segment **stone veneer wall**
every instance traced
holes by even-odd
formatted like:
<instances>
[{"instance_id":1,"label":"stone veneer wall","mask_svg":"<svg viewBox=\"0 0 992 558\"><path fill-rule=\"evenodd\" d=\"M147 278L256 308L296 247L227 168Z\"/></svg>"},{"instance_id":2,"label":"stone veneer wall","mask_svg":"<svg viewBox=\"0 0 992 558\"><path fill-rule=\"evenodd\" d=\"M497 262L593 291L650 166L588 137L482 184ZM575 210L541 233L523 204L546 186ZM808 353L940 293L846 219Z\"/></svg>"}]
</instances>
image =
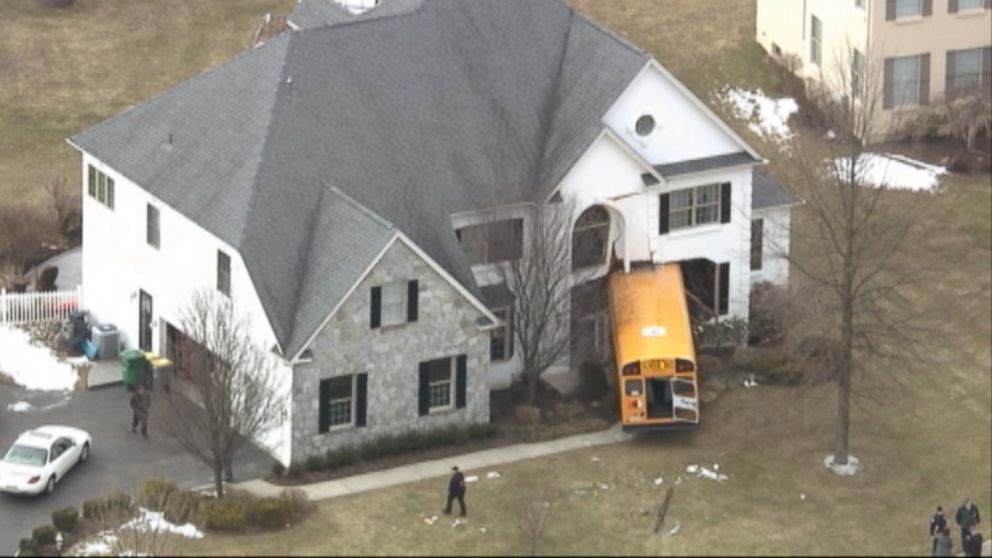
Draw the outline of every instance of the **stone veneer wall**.
<instances>
[{"instance_id":1,"label":"stone veneer wall","mask_svg":"<svg viewBox=\"0 0 992 558\"><path fill-rule=\"evenodd\" d=\"M484 423L489 421L489 392L486 379L489 365L489 331L479 331L476 321L483 314L401 241L396 241L312 343L313 361L295 366L293 386L293 463L330 449L371 440L383 435L460 424ZM360 373L368 373L367 426L318 433L319 383L321 379ZM419 362L460 354L467 354L466 407L418 417ZM413 279L419 280L419 309L417 322L370 329L370 288L397 280L406 282ZM452 361L452 380L456 374Z\"/></svg>"}]
</instances>

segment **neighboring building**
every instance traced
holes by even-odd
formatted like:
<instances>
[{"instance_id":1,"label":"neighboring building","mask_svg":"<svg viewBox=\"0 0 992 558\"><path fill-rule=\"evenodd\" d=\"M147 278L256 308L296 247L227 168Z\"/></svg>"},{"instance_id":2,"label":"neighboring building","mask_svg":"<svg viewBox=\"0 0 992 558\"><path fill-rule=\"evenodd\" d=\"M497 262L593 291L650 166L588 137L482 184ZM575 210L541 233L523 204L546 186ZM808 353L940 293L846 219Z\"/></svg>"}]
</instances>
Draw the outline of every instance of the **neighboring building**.
<instances>
[{"instance_id":1,"label":"neighboring building","mask_svg":"<svg viewBox=\"0 0 992 558\"><path fill-rule=\"evenodd\" d=\"M685 262L686 274L715 315L747 318L751 282L751 243L754 169L764 161L655 60L557 0L394 0L340 22L297 17L327 2L301 3L289 18L298 27L71 138L82 154L84 177L83 285L93 319L118 325L124 344L169 353L184 340L178 315L194 289L208 287L229 296L251 315L258 344L270 349L282 381L286 420L264 442L283 463L386 433L488 421L489 387L503 384L519 367L508 316L516 303L491 269L501 261L530 257L524 226L537 212L572 206L573 246L597 246L597 251L572 258L574 292L592 289L613 265L629 269L632 262ZM503 230L512 242L494 245L477 232L480 223ZM593 318L581 323L603 339L608 324ZM782 211L781 202L755 207L756 211ZM786 268L767 271L782 281Z\"/></svg>"},{"instance_id":2,"label":"neighboring building","mask_svg":"<svg viewBox=\"0 0 992 558\"><path fill-rule=\"evenodd\" d=\"M797 74L803 77L821 80L840 96L866 94L876 98L881 109L875 140L897 132L923 108L948 95L978 86L992 88L992 0L757 0L757 40L771 55L795 55L802 62ZM869 91L862 91L866 82L875 86Z\"/></svg>"}]
</instances>

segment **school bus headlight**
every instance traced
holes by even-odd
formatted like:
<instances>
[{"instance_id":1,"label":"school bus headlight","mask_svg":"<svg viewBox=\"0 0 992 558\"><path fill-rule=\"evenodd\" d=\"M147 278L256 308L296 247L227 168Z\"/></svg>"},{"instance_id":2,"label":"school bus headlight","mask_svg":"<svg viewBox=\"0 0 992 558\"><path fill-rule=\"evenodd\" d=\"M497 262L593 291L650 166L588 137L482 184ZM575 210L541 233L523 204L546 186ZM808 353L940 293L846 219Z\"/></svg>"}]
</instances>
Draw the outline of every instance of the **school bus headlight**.
<instances>
[{"instance_id":1,"label":"school bus headlight","mask_svg":"<svg viewBox=\"0 0 992 558\"><path fill-rule=\"evenodd\" d=\"M685 359L676 359L676 372L692 372L695 370L695 366L693 362L689 360Z\"/></svg>"}]
</instances>

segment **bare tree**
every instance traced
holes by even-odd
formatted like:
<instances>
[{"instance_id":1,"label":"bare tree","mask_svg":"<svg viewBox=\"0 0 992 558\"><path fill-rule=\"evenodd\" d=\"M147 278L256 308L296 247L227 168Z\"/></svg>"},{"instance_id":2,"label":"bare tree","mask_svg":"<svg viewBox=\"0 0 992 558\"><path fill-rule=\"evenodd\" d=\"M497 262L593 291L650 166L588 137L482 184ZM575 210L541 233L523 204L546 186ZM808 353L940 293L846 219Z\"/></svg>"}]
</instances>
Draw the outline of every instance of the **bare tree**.
<instances>
[{"instance_id":1,"label":"bare tree","mask_svg":"<svg viewBox=\"0 0 992 558\"><path fill-rule=\"evenodd\" d=\"M223 478L225 473L230 476L234 456L247 439L260 435L280 414L281 406L268 355L254 342L247 317L237 312L231 300L213 291L197 291L191 298L180 321L182 331L194 342L180 349L189 353L183 357L191 366L190 382L177 382L180 388L167 391L168 416L164 418L164 431L192 455L200 459L213 470L217 497L223 497Z\"/></svg>"},{"instance_id":2,"label":"bare tree","mask_svg":"<svg viewBox=\"0 0 992 558\"><path fill-rule=\"evenodd\" d=\"M515 506L518 519L518 526L528 545L530 556L537 556L538 545L543 537L551 520L558 497L558 492L548 480L536 478L532 475L527 475L519 480L515 486L514 491Z\"/></svg>"},{"instance_id":3,"label":"bare tree","mask_svg":"<svg viewBox=\"0 0 992 558\"><path fill-rule=\"evenodd\" d=\"M571 276L569 245L571 209L566 203L535 208L523 225L523 239L510 238L510 242L527 242L522 257L512 258L498 266L498 274L514 299L515 306L510 318L522 366L522 374L527 386L528 404L535 407L537 400L537 389L541 374L568 354L570 345L569 319ZM493 238L500 242L498 232Z\"/></svg>"},{"instance_id":4,"label":"bare tree","mask_svg":"<svg viewBox=\"0 0 992 558\"><path fill-rule=\"evenodd\" d=\"M70 244L77 244L81 238L82 216L82 204L81 193L78 188L70 187L67 178L63 176L59 176L47 183L45 189L50 198L60 232Z\"/></svg>"},{"instance_id":5,"label":"bare tree","mask_svg":"<svg viewBox=\"0 0 992 558\"><path fill-rule=\"evenodd\" d=\"M56 228L50 214L38 205L24 202L0 205L0 275L6 276L7 280L22 276L31 260L44 252L45 245L57 240Z\"/></svg>"},{"instance_id":6,"label":"bare tree","mask_svg":"<svg viewBox=\"0 0 992 558\"><path fill-rule=\"evenodd\" d=\"M833 346L819 352L828 360L837 389L834 464L847 465L849 457L850 408L853 374L884 370L879 364L886 359L906 360L921 359L920 342L923 336L917 319L926 311L919 301L906 298L906 288L922 279L919 269L907 255L908 240L918 220L925 194L897 193L884 185L870 185L870 155L861 138L874 138L882 100L875 71L865 63L855 73L847 63L840 63L838 80L845 94L811 94L834 134L826 146L797 138L791 145L791 163L800 174L805 201L795 216L791 254L782 253L807 283L828 295L820 316L827 322L823 332ZM860 393L871 397L870 389ZM852 60L852 55L839 60Z\"/></svg>"}]
</instances>

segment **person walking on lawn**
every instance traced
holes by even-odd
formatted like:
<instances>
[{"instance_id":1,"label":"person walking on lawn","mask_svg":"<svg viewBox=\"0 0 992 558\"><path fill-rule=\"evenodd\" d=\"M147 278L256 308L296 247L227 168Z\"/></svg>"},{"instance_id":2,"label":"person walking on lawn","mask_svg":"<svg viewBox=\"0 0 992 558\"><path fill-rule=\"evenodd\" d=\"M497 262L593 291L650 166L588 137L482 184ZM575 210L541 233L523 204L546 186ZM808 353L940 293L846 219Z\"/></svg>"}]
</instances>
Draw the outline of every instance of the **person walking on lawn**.
<instances>
[{"instance_id":1,"label":"person walking on lawn","mask_svg":"<svg viewBox=\"0 0 992 558\"><path fill-rule=\"evenodd\" d=\"M945 526L935 532L932 538L933 541L932 556L937 557L947 557L952 556L952 547L953 543L950 537L950 530Z\"/></svg>"},{"instance_id":2,"label":"person walking on lawn","mask_svg":"<svg viewBox=\"0 0 992 558\"><path fill-rule=\"evenodd\" d=\"M937 506L935 514L930 518L929 525L929 534L933 542L932 554L936 552L937 541L936 536L946 527L947 523L946 518L943 511L942 506Z\"/></svg>"},{"instance_id":3,"label":"person walking on lawn","mask_svg":"<svg viewBox=\"0 0 992 558\"><path fill-rule=\"evenodd\" d=\"M147 439L147 424L151 401L150 395L145 392L144 387L139 385L130 399L130 405L133 414L131 430L133 434L140 424L142 435Z\"/></svg>"},{"instance_id":4,"label":"person walking on lawn","mask_svg":"<svg viewBox=\"0 0 992 558\"><path fill-rule=\"evenodd\" d=\"M981 555L984 538L980 531L976 529L968 532L963 549L966 556L979 558Z\"/></svg>"},{"instance_id":5,"label":"person walking on lawn","mask_svg":"<svg viewBox=\"0 0 992 558\"><path fill-rule=\"evenodd\" d=\"M955 516L955 520L961 529L962 548L965 548L965 542L967 534L974 528L980 524L980 516L979 511L970 498L966 498L962 504L957 510Z\"/></svg>"},{"instance_id":6,"label":"person walking on lawn","mask_svg":"<svg viewBox=\"0 0 992 558\"><path fill-rule=\"evenodd\" d=\"M447 504L443 512L446 514L452 514L452 502L457 499L460 509L460 516L465 517L467 513L464 497L466 492L466 486L464 474L455 465L452 469L454 472L449 481L448 488Z\"/></svg>"}]
</instances>

